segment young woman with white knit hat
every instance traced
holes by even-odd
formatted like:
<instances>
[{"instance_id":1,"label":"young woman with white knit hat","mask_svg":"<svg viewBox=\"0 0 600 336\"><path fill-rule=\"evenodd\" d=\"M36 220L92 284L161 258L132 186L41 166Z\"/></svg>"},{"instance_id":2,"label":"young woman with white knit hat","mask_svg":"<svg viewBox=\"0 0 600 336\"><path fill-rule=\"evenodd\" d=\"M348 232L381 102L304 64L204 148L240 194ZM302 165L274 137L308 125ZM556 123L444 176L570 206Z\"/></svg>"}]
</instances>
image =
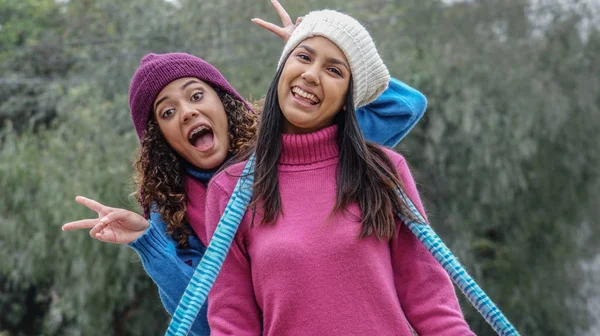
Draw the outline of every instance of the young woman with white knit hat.
<instances>
[{"instance_id":1,"label":"young woman with white knit hat","mask_svg":"<svg viewBox=\"0 0 600 336\"><path fill-rule=\"evenodd\" d=\"M220 273L209 295L208 319L212 335L412 335L411 326L421 335L473 335L463 317L451 281L444 270L395 214L400 211L410 218L414 217L395 190L402 188L421 212L425 215L415 184L404 158L399 154L365 141L359 130L355 109L375 99L387 86L389 74L368 32L357 20L336 11L325 10L309 13L293 33L283 50L277 73L268 91L253 153L256 161L252 203L243 218ZM213 177L208 190L206 224L210 238L213 234L245 164L243 160Z\"/></svg>"}]
</instances>

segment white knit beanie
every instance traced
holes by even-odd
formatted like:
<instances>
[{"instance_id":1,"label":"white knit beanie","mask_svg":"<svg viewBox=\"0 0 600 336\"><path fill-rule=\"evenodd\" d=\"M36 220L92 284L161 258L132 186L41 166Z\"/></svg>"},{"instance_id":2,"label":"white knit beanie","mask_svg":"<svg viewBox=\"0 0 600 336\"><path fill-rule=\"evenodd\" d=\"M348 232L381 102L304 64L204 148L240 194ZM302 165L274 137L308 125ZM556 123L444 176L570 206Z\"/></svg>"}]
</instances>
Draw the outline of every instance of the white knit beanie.
<instances>
[{"instance_id":1,"label":"white knit beanie","mask_svg":"<svg viewBox=\"0 0 600 336\"><path fill-rule=\"evenodd\" d=\"M374 41L366 29L355 19L345 14L332 10L312 11L305 16L300 24L294 31L285 46L278 64L278 69L293 50L305 39L315 36L322 36L327 38L337 45L343 52L350 65L353 81L353 100L356 108L365 105L376 99L387 87L390 80L390 75L377 50Z\"/></svg>"}]
</instances>

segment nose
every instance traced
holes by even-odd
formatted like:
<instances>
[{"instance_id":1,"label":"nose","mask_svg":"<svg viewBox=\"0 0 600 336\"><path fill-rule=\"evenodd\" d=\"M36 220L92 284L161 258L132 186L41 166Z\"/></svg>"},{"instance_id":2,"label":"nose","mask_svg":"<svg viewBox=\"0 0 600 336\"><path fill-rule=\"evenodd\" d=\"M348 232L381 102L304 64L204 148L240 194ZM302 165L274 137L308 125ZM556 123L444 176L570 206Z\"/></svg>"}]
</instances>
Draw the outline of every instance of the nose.
<instances>
[{"instance_id":1,"label":"nose","mask_svg":"<svg viewBox=\"0 0 600 336\"><path fill-rule=\"evenodd\" d=\"M316 73L314 67L309 67L302 73L301 78L302 78L309 84L315 85L319 85L320 82L319 77Z\"/></svg>"},{"instance_id":2,"label":"nose","mask_svg":"<svg viewBox=\"0 0 600 336\"><path fill-rule=\"evenodd\" d=\"M185 123L189 122L189 121L198 117L199 113L199 112L191 107L187 107L186 105L184 112L183 114L182 112L182 122Z\"/></svg>"}]
</instances>

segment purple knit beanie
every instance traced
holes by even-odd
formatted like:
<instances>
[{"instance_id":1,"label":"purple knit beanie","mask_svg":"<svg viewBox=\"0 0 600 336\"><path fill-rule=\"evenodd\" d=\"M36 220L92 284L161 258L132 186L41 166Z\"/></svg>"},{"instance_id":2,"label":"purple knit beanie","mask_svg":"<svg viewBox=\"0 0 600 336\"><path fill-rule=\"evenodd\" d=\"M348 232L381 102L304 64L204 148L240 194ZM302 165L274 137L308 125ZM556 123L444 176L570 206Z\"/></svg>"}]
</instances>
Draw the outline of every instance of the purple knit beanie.
<instances>
[{"instance_id":1,"label":"purple knit beanie","mask_svg":"<svg viewBox=\"0 0 600 336\"><path fill-rule=\"evenodd\" d=\"M129 102L133 123L139 138L141 140L153 111L153 104L157 96L164 87L174 80L186 77L195 77L207 83L214 89L219 89L232 96L245 104L249 111L253 113L253 111L248 103L241 97L216 68L207 62L190 54L180 53L154 54L152 53L143 57L140 64L131 81L129 92Z\"/></svg>"}]
</instances>

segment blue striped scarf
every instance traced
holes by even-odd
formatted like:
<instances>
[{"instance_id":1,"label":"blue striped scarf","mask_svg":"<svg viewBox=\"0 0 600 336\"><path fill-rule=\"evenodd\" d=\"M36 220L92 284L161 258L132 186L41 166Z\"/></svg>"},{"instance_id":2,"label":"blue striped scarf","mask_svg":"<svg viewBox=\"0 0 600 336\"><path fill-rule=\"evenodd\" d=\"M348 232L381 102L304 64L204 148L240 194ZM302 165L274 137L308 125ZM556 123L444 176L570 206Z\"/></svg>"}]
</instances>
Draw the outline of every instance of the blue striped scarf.
<instances>
[{"instance_id":1,"label":"blue striped scarf","mask_svg":"<svg viewBox=\"0 0 600 336\"><path fill-rule=\"evenodd\" d=\"M195 319L206 300L220 270L252 196L252 191L254 164L254 156L252 156L246 165L241 177L237 183L223 215L219 222L213 237L186 290L174 314L166 333L169 336L182 336L188 334ZM408 196L400 189L399 194L409 207L418 221L413 221L399 213L399 217L418 238L442 266L473 305L498 334L504 336L519 336L518 332L485 293L470 276L452 253L424 219Z\"/></svg>"}]
</instances>

